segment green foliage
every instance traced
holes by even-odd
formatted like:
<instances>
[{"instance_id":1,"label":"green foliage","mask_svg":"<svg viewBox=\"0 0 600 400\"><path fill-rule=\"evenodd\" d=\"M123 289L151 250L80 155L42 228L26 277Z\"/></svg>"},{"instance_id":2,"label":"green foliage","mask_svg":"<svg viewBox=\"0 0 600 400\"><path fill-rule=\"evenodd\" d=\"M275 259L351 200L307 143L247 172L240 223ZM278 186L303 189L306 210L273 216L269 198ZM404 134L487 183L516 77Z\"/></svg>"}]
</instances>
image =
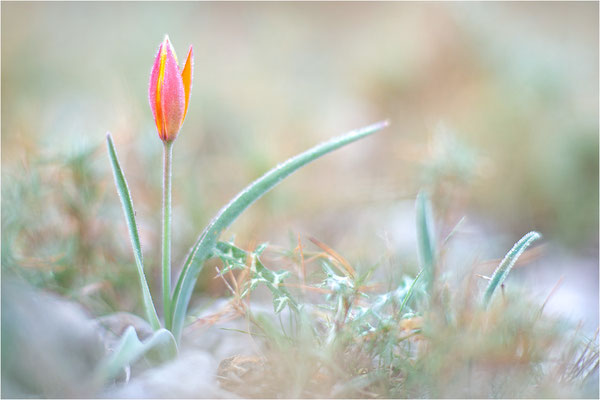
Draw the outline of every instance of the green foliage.
<instances>
[{"instance_id":1,"label":"green foliage","mask_svg":"<svg viewBox=\"0 0 600 400\"><path fill-rule=\"evenodd\" d=\"M123 173L118 160L111 135L107 133L107 143L111 165L113 172L117 189L123 209L133 249L136 264L144 301L144 307L148 321L155 330L160 329L160 324L145 276L143 262L141 247L135 217L135 213L130 193Z\"/></svg>"},{"instance_id":2,"label":"green foliage","mask_svg":"<svg viewBox=\"0 0 600 400\"><path fill-rule=\"evenodd\" d=\"M104 360L99 366L96 375L98 381L103 382L114 378L126 367L135 362L143 356L155 365L172 359L177 355L178 351L176 342L172 334L167 329L159 329L154 332L151 337L142 342L138 337L134 327L130 326L124 333L113 353Z\"/></svg>"},{"instance_id":3,"label":"green foliage","mask_svg":"<svg viewBox=\"0 0 600 400\"><path fill-rule=\"evenodd\" d=\"M2 272L18 275L33 286L54 292L81 303L95 315L101 315L124 309L124 304L129 310L144 313L136 269L128 249L129 245L120 235L115 235L115 226L113 222L121 213L118 203L112 203L112 196L107 196L106 173L108 166L104 147L100 145L81 145L52 157L42 155L33 157L18 168L2 167Z\"/></svg>"},{"instance_id":4,"label":"green foliage","mask_svg":"<svg viewBox=\"0 0 600 400\"><path fill-rule=\"evenodd\" d=\"M250 205L286 177L298 169L323 155L375 132L387 126L387 122L381 122L346 134L319 145L279 165L251 184L222 209L206 228L194 246L185 263L179 278L171 301L165 297L165 322L168 333L172 331L176 340L180 338L190 299L196 280L205 260L213 256L217 256L228 265L228 270L241 267L243 261L248 255L232 244L217 243L218 236ZM117 189L123 208L132 245L142 291L147 318L155 331L159 331L160 325L145 276L141 248L131 196L121 167L119 163L111 136L107 133L107 146ZM297 310L298 306L286 289L280 286L287 275L286 271L275 272L268 269L259 261L258 256L267 245L262 245L257 252L251 254L251 268L252 275L247 293L259 284L265 284L272 293L275 312L280 313L287 305ZM128 331L123 338L123 344L115 351L109 364L107 376L112 376L118 368L149 350L153 346L142 346L132 337L136 333ZM170 252L170 183L164 188L165 203L165 237L163 237L163 248ZM169 297L170 277L170 254L163 253L163 280L164 295ZM165 173L170 182L170 167ZM170 148L165 148L166 154L170 157ZM171 303L174 308L168 309Z\"/></svg>"},{"instance_id":5,"label":"green foliage","mask_svg":"<svg viewBox=\"0 0 600 400\"><path fill-rule=\"evenodd\" d=\"M242 288L240 295L240 300L244 298L259 285L265 285L270 291L273 297L274 312L279 313L287 306L296 311L298 310L298 304L286 288L282 286L285 278L289 276L289 271L273 271L264 266L259 257L266 247L266 243L259 246L252 252L247 252L236 246L231 242L218 242L213 252L213 256L219 257L223 263L223 267L220 271L221 275L233 270L245 269L248 268L250 272L250 276L246 286Z\"/></svg>"},{"instance_id":6,"label":"green foliage","mask_svg":"<svg viewBox=\"0 0 600 400\"><path fill-rule=\"evenodd\" d=\"M260 262L262 274L251 267L257 258L253 253L243 251L231 243L218 243L219 254L226 253L229 257L220 257L223 262L220 272L249 269L252 273L244 287L244 296L260 283L270 288L275 302L278 297L286 297L287 310L275 308L275 315L279 314L279 328L275 318L265 314L255 314L248 308L248 315L267 343L269 361L273 377L265 378L264 387L253 394L257 396L302 397L328 397L363 396L369 393L368 388L389 377L383 370L391 368L407 339L420 332L420 326L401 328L404 320L407 326L421 318L414 305L424 303L427 293L419 284L421 272L416 277L405 276L401 284L390 291L378 294L371 294L368 285L375 268L359 271L343 268L340 260L333 257L319 257L320 278L317 282L302 284L302 277L289 271L277 274L272 272ZM282 275L295 284L305 293L291 294L283 285ZM323 391L334 382L340 382L330 393ZM320 247L329 249L326 254L340 256L319 242ZM319 382L314 379L319 376L327 376L327 382ZM293 252L285 251L281 253L294 260ZM289 316L289 323L282 323L285 317L286 311ZM308 295L313 292L320 293L317 297ZM251 392L237 392L243 396ZM262 275L268 279L257 278Z\"/></svg>"},{"instance_id":7,"label":"green foliage","mask_svg":"<svg viewBox=\"0 0 600 400\"><path fill-rule=\"evenodd\" d=\"M533 231L528 233L519 240L508 253L507 253L498 267L495 271L485 292L483 300L484 306L488 305L493 294L497 287L502 284L507 277L510 271L523 252L535 241L542 237L539 233Z\"/></svg>"},{"instance_id":8,"label":"green foliage","mask_svg":"<svg viewBox=\"0 0 600 400\"><path fill-rule=\"evenodd\" d=\"M176 285L172 300L172 321L167 321L167 327L171 329L177 339L180 338L187 310L194 286L205 261L210 257L221 233L240 216L242 212L263 195L288 176L303 166L328 153L387 127L388 123L384 121L353 131L320 144L280 164L266 173L243 190L223 208L219 212L204 230L192 248L184 264Z\"/></svg>"},{"instance_id":9,"label":"green foliage","mask_svg":"<svg viewBox=\"0 0 600 400\"><path fill-rule=\"evenodd\" d=\"M356 270L353 276L329 253L306 252L306 262L313 257L316 268L306 274L306 288L301 274L269 262L266 243L246 251L232 242L217 242L210 256L221 261L221 275L248 273L247 280L241 283L242 300L249 299L251 291L263 286L269 290L273 299L273 314L259 313L248 307L247 312L253 327L250 331L259 342L264 342L269 374L253 387L261 396L296 397L547 397L593 397L597 391L593 384L598 356L597 338L568 337L564 323L540 316L539 305L514 288L508 287L502 302L489 302L488 310L478 307L480 294L462 289L444 280L444 275L436 275L433 295L441 301L433 305L428 299L432 293L426 289L424 268L418 275L399 273L401 280L390 282L388 290L374 289L378 281L375 266ZM20 222L37 218L39 230L54 224L48 217L61 214L55 210L63 200L59 197L46 204L54 212L45 214L33 206L35 197L48 195L42 184L48 172L37 170L9 186L3 185L3 196L8 212L3 213L3 242L12 252L3 252L2 267L28 276L40 286L72 293L92 278L110 277L118 293L130 294L132 287L127 281L134 278L135 268L111 270L111 265L127 265L127 260L115 258L106 263L90 245L90 253L70 253L51 264L57 271L32 268L34 262L23 258L21 248L36 237L32 222L25 231ZM92 209L87 202L98 202L99 189L95 186L97 172L91 168L77 172L81 163L92 166L93 152L85 152L80 162L72 161L75 169L63 186L66 191L83 184L88 197L69 203L68 198L79 199L65 193L65 204L71 204L81 230L69 240L88 240L84 209ZM145 356L151 362L159 362L169 357L149 359L160 348L168 349L169 341L156 340L163 344L156 348L133 337L134 331L121 340L138 343L122 347L102 365L112 365L110 375L115 376L125 365L134 363ZM502 264L508 267L497 271L499 287L519 254L537 236L531 233L516 245ZM77 256L103 267L99 270L77 270ZM281 253L300 266L301 258L296 250L286 250ZM58 271L63 265L72 267L74 281ZM443 247L448 238L440 246L435 261L444 268ZM33 215L22 214L13 199L19 199ZM248 398L249 384L233 390ZM102 241L104 246L114 246L113 241ZM43 255L44 245L34 249ZM72 245L81 252L80 241ZM402 272L402 264L391 264Z\"/></svg>"},{"instance_id":10,"label":"green foliage","mask_svg":"<svg viewBox=\"0 0 600 400\"><path fill-rule=\"evenodd\" d=\"M426 192L422 191L418 193L416 201L416 225L418 248L418 254L422 269L425 275L424 279L427 289L431 294L435 273L435 264L436 254L434 222L433 215L429 198Z\"/></svg>"},{"instance_id":11,"label":"green foliage","mask_svg":"<svg viewBox=\"0 0 600 400\"><path fill-rule=\"evenodd\" d=\"M306 257L295 255L302 247L278 252L298 265L285 274L286 280L299 289L284 293L300 305L272 314L255 312L248 305L245 312L256 330L248 332L264 343L264 373L250 385L242 375L238 381L224 380L223 385L243 397L398 398L547 397L551 392L562 397L588 395L595 392L589 388L597 369L598 355L596 339L579 344L566 337L564 322L541 316L541 306L514 289L505 293L505 301L486 309L478 306L477 296L471 291L454 290L442 276L434 276L436 284L425 284L426 262L417 276L406 275L388 291L374 290L378 285L372 282L376 267L356 271L337 253L323 244L313 240L324 253L309 253L316 267L310 282L303 283L300 265ZM244 273L257 258L252 252L246 252L230 242L217 245L222 264L221 271ZM417 199L418 252L428 252L425 258L433 259L431 225L431 211L426 198L421 192ZM541 235L531 232L515 245L501 264L490 285L493 289L501 284L519 255ZM274 298L280 294L282 281L271 279L260 282L271 287ZM256 271L252 271L251 279L244 284L244 294L256 288ZM569 350L559 354L566 345Z\"/></svg>"},{"instance_id":12,"label":"green foliage","mask_svg":"<svg viewBox=\"0 0 600 400\"><path fill-rule=\"evenodd\" d=\"M272 12L251 13L248 34L261 44L260 53L292 61L282 64L232 51L213 52L215 59L197 79L206 99L191 105L203 109L203 117L187 121L189 131L220 132L216 135L189 135L185 157L194 159L194 170L209 171L193 184L177 185L187 224L174 233L193 243L189 226L198 226L223 193L212 189L223 182L223 164L242 171L227 182L262 171L282 150L271 129L284 123L276 115L292 116L286 123L302 134L331 113L333 103L336 116L385 113L401 121L406 131L375 144L373 151L382 181L393 181L392 194L412 192L404 183L413 176L408 160L422 161L424 182L436 206L437 224L431 231L423 200L418 237L419 275L404 274L416 266L391 261L398 279L385 280L386 289L369 290L370 275L347 276L329 259L319 259L315 273L299 276L277 263L270 264L259 249L245 251L214 237L206 237L205 255L221 259L223 275L251 270L246 293L263 285L271 291L277 319L292 314L296 325L284 330L265 316L255 318L281 352L270 357L282 367L281 381L292 396L321 393L332 383L328 396L388 397L485 396L567 397L570 388L597 370L597 340L570 340L542 318L533 323L537 303L518 297L509 284L501 301L492 301L519 254L508 252L483 296L487 309L469 307L470 297L479 305L481 294L444 280L443 205L449 208L468 200L472 209L504 231L519 232L534 224L550 238L578 251L598 244L598 143L597 90L597 71L584 37L598 24L585 7L541 9L542 24L511 24L515 16L531 15L531 8L513 7L507 14L491 10L465 14L462 5L435 10L434 21L444 36L430 35L432 20L428 6L414 13L390 3L367 12L372 18L361 18L364 5L333 22L290 7ZM110 65L117 54L129 54L123 66L137 75L144 52L127 52L132 43L143 43L148 31L123 22L140 12L132 6L113 12L89 13L89 7L73 3L60 12L34 4L5 4L7 33L3 42L6 101L3 116L2 271L17 274L37 286L83 303L95 316L123 308L146 314L158 326L148 289L157 287L150 272L156 247L144 258L149 285L145 283L142 254L134 220L127 220L135 258L123 256L123 246L130 247L116 227L111 187L104 184L105 153L92 146L68 157L62 151L80 137L94 140L101 126L117 126L124 132L144 132L150 123L135 115L148 101L141 95L132 103L129 93L147 89L147 79L91 79L100 63L72 63L90 52L76 41L60 40L74 30L100 46L97 61ZM236 20L238 13L208 4L175 9L170 5L158 5L148 12L147 27L159 29L166 12L174 16L200 16L206 23L192 24L180 32L201 48L228 48L230 36L209 34ZM440 108L440 93L451 93L454 100L446 111L461 134L435 136L431 160L417 160L423 141L422 116ZM323 60L310 68L335 62L322 73L302 74L303 79L285 88L286 100L282 101L282 85L253 84L298 73L296 60ZM154 144L144 133L129 154L145 173L154 162ZM204 262L202 247L196 244L191 253L188 296L178 310L185 317L189 296ZM338 88L354 87L371 101L342 101L323 82L334 76ZM551 371L557 356L548 340L559 337L565 342L564 373ZM399 340L397 324L419 318L425 319L417 335ZM558 41L547 39L561 19L581 28ZM135 189L136 199L154 198L152 173ZM111 21L126 41L105 40L106 19ZM363 354L371 363L365 374L355 374L351 367ZM285 284L303 284L308 275L310 288L328 292L299 293ZM279 33L264 41L262 27L271 25L275 17ZM88 12L88 29L79 30L79 18L64 18ZM248 77L238 71L255 71L250 90L240 91ZM424 35L429 39L427 52L410 38ZM337 185L348 189L356 176L347 173ZM474 191L466 186L475 176L485 178ZM281 46L280 39L293 35L295 46ZM238 103L222 96L244 92ZM180 173L181 182L189 183L189 174ZM350 344L360 336L369 344ZM462 143L477 143L476 153ZM165 324L173 326L167 306ZM339 47L339 36L352 45ZM151 243L155 235L149 234L141 243ZM332 12L326 3L317 12ZM140 223L153 225L152 215ZM232 150L220 155L214 148ZM378 250L364 245L370 255ZM240 58L229 63L232 53Z\"/></svg>"}]
</instances>

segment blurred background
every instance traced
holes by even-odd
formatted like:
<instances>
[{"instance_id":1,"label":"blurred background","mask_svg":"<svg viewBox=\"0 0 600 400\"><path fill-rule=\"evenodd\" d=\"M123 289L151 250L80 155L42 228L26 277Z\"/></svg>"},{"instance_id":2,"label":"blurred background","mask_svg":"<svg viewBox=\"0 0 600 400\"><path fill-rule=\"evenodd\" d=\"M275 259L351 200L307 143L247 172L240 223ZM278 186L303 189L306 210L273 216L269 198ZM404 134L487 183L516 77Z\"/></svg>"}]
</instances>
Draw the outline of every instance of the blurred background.
<instances>
[{"instance_id":1,"label":"blurred background","mask_svg":"<svg viewBox=\"0 0 600 400\"><path fill-rule=\"evenodd\" d=\"M390 119L390 128L325 157L298 172L255 204L227 231L243 246L264 242L290 249L314 236L359 266L370 266L392 253L397 273L416 270L414 198L421 187L432 192L440 242L463 219L448 251L447 272L476 266L479 273L490 275L500 259L524 233L534 229L544 234L544 245L509 280L527 286L542 301L561 277L563 281L548 307L580 321L593 333L598 325L598 4L594 2L452 3L322 3L2 2L2 273L18 274L33 284L81 302L96 316L119 310L141 312L141 298L126 227L112 178L104 142L106 131L112 132L134 201L149 279L156 299L160 290L161 145L148 104L148 77L159 43L167 33L182 61L190 44L194 46L195 64L191 102L185 123L174 147L173 221L173 263L178 266L209 219L245 185L281 161L321 141L379 120ZM217 296L225 293L208 271L199 284L199 292Z\"/></svg>"}]
</instances>

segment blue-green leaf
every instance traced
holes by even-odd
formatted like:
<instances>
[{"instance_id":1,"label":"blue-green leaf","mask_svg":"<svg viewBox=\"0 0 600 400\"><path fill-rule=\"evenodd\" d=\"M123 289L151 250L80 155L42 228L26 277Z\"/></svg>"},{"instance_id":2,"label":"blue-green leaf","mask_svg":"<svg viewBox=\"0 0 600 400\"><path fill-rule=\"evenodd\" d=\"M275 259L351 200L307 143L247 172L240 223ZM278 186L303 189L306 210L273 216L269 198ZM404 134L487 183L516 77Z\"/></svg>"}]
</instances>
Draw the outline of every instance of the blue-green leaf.
<instances>
[{"instance_id":1,"label":"blue-green leaf","mask_svg":"<svg viewBox=\"0 0 600 400\"><path fill-rule=\"evenodd\" d=\"M414 290L416 286L416 284L423 272L423 270L422 269L412 281L408 290L404 296L403 297L402 301L398 314L403 315L401 314L411 298Z\"/></svg>"},{"instance_id":2,"label":"blue-green leaf","mask_svg":"<svg viewBox=\"0 0 600 400\"><path fill-rule=\"evenodd\" d=\"M318 145L307 151L289 159L283 163L277 166L252 183L241 192L224 207L219 212L208 225L200 236L190 252L185 262L174 291L172 305L172 320L170 325L177 340L180 337L188 306L195 283L204 263L210 256L220 234L239 217L242 212L263 195L288 176L303 166L328 153L380 130L387 126L389 122L383 121L351 132Z\"/></svg>"},{"instance_id":3,"label":"blue-green leaf","mask_svg":"<svg viewBox=\"0 0 600 400\"><path fill-rule=\"evenodd\" d=\"M428 293L431 295L435 273L435 264L436 254L435 237L434 222L431 204L429 197L425 191L420 191L417 196L416 203L416 223L419 260L423 274L424 283Z\"/></svg>"},{"instance_id":4,"label":"blue-green leaf","mask_svg":"<svg viewBox=\"0 0 600 400\"><path fill-rule=\"evenodd\" d=\"M498 267L495 271L484 294L483 303L485 308L487 307L496 288L503 283L512 268L522 253L535 241L543 237L538 232L532 231L523 236L511 249L505 256Z\"/></svg>"},{"instance_id":5,"label":"blue-green leaf","mask_svg":"<svg viewBox=\"0 0 600 400\"><path fill-rule=\"evenodd\" d=\"M97 377L101 383L115 377L125 367L135 362L143 356L157 364L174 358L178 352L176 341L171 333L165 329L160 329L154 332L153 335L144 342L140 341L134 327L130 326L126 330L121 339L114 352L107 357L100 365L97 371Z\"/></svg>"},{"instance_id":6,"label":"blue-green leaf","mask_svg":"<svg viewBox=\"0 0 600 400\"><path fill-rule=\"evenodd\" d=\"M160 324L149 289L146 279L144 271L142 254L133 205L130 193L121 167L119 163L111 135L107 132L107 145L112 168L118 193L120 198L127 224L132 245L139 278L142 290L145 312L149 322L154 330L160 329Z\"/></svg>"}]
</instances>

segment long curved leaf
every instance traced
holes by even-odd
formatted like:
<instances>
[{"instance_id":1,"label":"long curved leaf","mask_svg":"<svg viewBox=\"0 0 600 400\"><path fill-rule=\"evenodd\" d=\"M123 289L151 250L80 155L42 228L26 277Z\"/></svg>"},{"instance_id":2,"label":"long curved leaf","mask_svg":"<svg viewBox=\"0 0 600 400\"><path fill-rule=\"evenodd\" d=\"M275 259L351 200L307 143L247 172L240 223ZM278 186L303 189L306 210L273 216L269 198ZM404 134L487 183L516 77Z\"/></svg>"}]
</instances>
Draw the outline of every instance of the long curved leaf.
<instances>
[{"instance_id":1,"label":"long curved leaf","mask_svg":"<svg viewBox=\"0 0 600 400\"><path fill-rule=\"evenodd\" d=\"M145 312L149 322L154 330L160 329L160 324L144 273L143 261L141 248L132 200L122 169L119 163L111 135L107 132L107 145L112 168L118 193L121 201L128 228L139 278L142 290Z\"/></svg>"},{"instance_id":2,"label":"long curved leaf","mask_svg":"<svg viewBox=\"0 0 600 400\"><path fill-rule=\"evenodd\" d=\"M485 292L483 301L484 307L487 307L494 292L498 286L502 284L519 257L532 243L542 237L538 232L532 231L522 237L505 256L501 263L495 271Z\"/></svg>"},{"instance_id":3,"label":"long curved leaf","mask_svg":"<svg viewBox=\"0 0 600 400\"><path fill-rule=\"evenodd\" d=\"M249 206L285 178L298 169L323 155L371 134L382 129L388 125L388 121L382 121L366 127L353 131L320 144L307 151L289 159L283 163L278 165L248 186L219 211L202 233L190 252L185 262L174 291L172 305L172 321L167 322L177 340L179 340L188 306L196 280L205 260L209 258L220 234Z\"/></svg>"}]
</instances>

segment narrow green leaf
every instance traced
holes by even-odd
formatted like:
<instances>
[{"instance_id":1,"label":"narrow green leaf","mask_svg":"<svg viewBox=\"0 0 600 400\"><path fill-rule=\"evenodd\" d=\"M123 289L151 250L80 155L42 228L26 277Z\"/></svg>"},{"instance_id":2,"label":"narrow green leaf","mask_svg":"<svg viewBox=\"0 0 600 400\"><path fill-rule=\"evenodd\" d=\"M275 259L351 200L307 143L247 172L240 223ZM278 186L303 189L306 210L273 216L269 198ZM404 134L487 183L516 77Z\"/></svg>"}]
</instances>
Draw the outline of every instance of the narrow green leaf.
<instances>
[{"instance_id":1,"label":"narrow green leaf","mask_svg":"<svg viewBox=\"0 0 600 400\"><path fill-rule=\"evenodd\" d=\"M416 284L423 272L423 270L421 270L414 279L411 285L403 299L400 308L398 312L398 315L402 316L402 312L408 303L416 286Z\"/></svg>"},{"instance_id":2,"label":"narrow green leaf","mask_svg":"<svg viewBox=\"0 0 600 400\"><path fill-rule=\"evenodd\" d=\"M244 210L285 178L303 166L320 157L330 152L382 129L388 125L387 120L348 133L318 145L307 151L289 159L283 163L277 166L252 183L241 192L224 207L218 213L204 230L193 247L185 262L174 291L172 303L172 326L175 337L179 340L188 306L195 283L205 261L210 256L219 236L231 223L235 221Z\"/></svg>"},{"instance_id":3,"label":"narrow green leaf","mask_svg":"<svg viewBox=\"0 0 600 400\"><path fill-rule=\"evenodd\" d=\"M485 292L483 301L484 307L487 307L496 288L503 283L517 260L526 249L535 241L543 237L538 232L532 231L523 236L512 248L505 256L498 267L495 271Z\"/></svg>"},{"instance_id":4,"label":"narrow green leaf","mask_svg":"<svg viewBox=\"0 0 600 400\"><path fill-rule=\"evenodd\" d=\"M459 230L465 222L466 218L463 216L455 225L453 229L451 230L443 241L442 243L442 247L444 247L453 237L453 236L457 234Z\"/></svg>"},{"instance_id":5,"label":"narrow green leaf","mask_svg":"<svg viewBox=\"0 0 600 400\"><path fill-rule=\"evenodd\" d=\"M436 254L434 222L431 204L429 197L425 191L420 191L417 196L416 203L416 223L419 261L423 270L424 284L426 285L427 291L430 295L433 287L433 282L435 274L435 262Z\"/></svg>"},{"instance_id":6,"label":"narrow green leaf","mask_svg":"<svg viewBox=\"0 0 600 400\"><path fill-rule=\"evenodd\" d=\"M100 365L97 371L97 379L101 382L114 378L123 368L137 361L140 357L144 356L149 360L157 364L172 359L177 355L178 351L176 342L172 334L167 329L160 329L154 332L152 336L144 342L140 341L134 327L130 326L126 330L121 339L114 352L107 357Z\"/></svg>"},{"instance_id":7,"label":"narrow green leaf","mask_svg":"<svg viewBox=\"0 0 600 400\"><path fill-rule=\"evenodd\" d=\"M135 214L131 197L122 169L119 163L111 135L107 132L107 146L117 189L121 202L126 220L133 249L134 256L142 290L145 311L149 322L154 330L158 330L161 326L154 305L146 279L144 271L142 254L139 236L135 219Z\"/></svg>"}]
</instances>

